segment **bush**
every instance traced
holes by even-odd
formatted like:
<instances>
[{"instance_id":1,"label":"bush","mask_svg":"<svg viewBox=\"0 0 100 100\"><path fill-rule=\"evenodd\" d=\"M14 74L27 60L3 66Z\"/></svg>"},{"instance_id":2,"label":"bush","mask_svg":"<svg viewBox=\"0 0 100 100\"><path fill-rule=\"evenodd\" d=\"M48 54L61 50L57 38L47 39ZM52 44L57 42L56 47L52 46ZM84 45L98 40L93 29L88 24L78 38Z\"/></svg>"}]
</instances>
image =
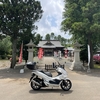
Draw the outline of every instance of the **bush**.
<instances>
[{"instance_id":1,"label":"bush","mask_svg":"<svg viewBox=\"0 0 100 100\"><path fill-rule=\"evenodd\" d=\"M6 59L6 55L1 55L0 59L1 58L2 59Z\"/></svg>"},{"instance_id":2,"label":"bush","mask_svg":"<svg viewBox=\"0 0 100 100\"><path fill-rule=\"evenodd\" d=\"M7 55L7 59L10 59L12 56L13 55Z\"/></svg>"}]
</instances>

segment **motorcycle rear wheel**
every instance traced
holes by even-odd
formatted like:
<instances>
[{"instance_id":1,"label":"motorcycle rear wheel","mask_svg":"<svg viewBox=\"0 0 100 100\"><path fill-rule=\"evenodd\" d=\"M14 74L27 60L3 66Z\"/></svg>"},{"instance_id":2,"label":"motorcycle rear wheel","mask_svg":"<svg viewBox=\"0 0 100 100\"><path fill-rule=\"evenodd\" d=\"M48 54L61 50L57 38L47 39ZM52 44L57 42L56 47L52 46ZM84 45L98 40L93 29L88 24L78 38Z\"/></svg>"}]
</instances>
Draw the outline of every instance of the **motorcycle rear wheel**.
<instances>
[{"instance_id":1,"label":"motorcycle rear wheel","mask_svg":"<svg viewBox=\"0 0 100 100\"><path fill-rule=\"evenodd\" d=\"M32 81L31 80L31 84L30 84L32 89L34 90L38 90L42 87L38 85ZM35 81L39 83L40 83L40 82L39 78L34 78L36 79L32 79Z\"/></svg>"},{"instance_id":2,"label":"motorcycle rear wheel","mask_svg":"<svg viewBox=\"0 0 100 100\"><path fill-rule=\"evenodd\" d=\"M61 84L61 88L65 91L69 91L71 89L72 85L71 81L69 80L63 80Z\"/></svg>"}]
</instances>

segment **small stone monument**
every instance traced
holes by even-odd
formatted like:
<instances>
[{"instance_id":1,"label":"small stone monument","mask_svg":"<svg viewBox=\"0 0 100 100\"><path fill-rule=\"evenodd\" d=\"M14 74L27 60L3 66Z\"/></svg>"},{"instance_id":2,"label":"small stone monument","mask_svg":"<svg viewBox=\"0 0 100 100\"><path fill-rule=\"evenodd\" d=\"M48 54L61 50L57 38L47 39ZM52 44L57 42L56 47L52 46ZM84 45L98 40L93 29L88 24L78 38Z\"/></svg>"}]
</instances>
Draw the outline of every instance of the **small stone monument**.
<instances>
[{"instance_id":1,"label":"small stone monument","mask_svg":"<svg viewBox=\"0 0 100 100\"><path fill-rule=\"evenodd\" d=\"M74 60L71 66L70 67L71 70L81 70L83 67L82 63L80 61L80 55L79 57L80 50L80 46L83 46L77 42L75 42L74 47Z\"/></svg>"},{"instance_id":2,"label":"small stone monument","mask_svg":"<svg viewBox=\"0 0 100 100\"><path fill-rule=\"evenodd\" d=\"M27 44L25 45L28 46L28 51L27 49L28 53L28 61L26 62L33 62L33 47L35 46L32 41L31 39L30 42Z\"/></svg>"}]
</instances>

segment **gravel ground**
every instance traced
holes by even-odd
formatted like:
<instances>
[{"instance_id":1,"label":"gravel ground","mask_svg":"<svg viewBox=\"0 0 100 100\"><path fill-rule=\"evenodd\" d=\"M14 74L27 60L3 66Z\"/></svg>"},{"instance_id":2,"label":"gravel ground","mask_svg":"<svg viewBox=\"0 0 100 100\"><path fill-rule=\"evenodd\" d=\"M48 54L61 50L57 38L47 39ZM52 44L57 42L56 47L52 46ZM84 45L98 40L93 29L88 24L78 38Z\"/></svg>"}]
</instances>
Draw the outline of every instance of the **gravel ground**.
<instances>
[{"instance_id":1,"label":"gravel ground","mask_svg":"<svg viewBox=\"0 0 100 100\"><path fill-rule=\"evenodd\" d=\"M59 99L66 100L100 100L100 92L99 94L100 88L100 70L91 70L91 73L87 73L86 71L72 71L68 68L71 64L71 62L64 58L60 59L62 60L51 58L53 57L45 57L41 60L39 60L36 58L35 57L34 61L39 62L37 63L39 67L43 68L44 64L50 64L59 60L60 63L63 64L64 64L66 60L66 68L68 75L72 82L72 87L70 91L64 91L60 89L62 88L54 87L53 89L48 87L46 88L44 88L38 91L33 91L30 86L29 81L29 79L31 75L31 71L27 69L25 69L25 73L21 74L20 73L20 67L15 69L11 69L9 68L10 62L8 61L0 61L0 68L1 66L0 73L0 100L35 100L61 100ZM58 74L53 71L52 73L53 75Z\"/></svg>"},{"instance_id":2,"label":"gravel ground","mask_svg":"<svg viewBox=\"0 0 100 100\"><path fill-rule=\"evenodd\" d=\"M10 61L8 60L0 60L0 68L9 67L10 67Z\"/></svg>"}]
</instances>

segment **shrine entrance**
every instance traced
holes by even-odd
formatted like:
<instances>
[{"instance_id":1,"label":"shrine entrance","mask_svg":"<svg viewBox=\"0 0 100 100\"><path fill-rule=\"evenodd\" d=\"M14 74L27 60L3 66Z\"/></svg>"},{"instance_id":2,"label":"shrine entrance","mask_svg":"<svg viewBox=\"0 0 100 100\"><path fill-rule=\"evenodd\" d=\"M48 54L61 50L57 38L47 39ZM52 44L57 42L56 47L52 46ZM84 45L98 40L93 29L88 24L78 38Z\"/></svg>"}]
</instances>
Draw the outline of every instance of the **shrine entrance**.
<instances>
[{"instance_id":1,"label":"shrine entrance","mask_svg":"<svg viewBox=\"0 0 100 100\"><path fill-rule=\"evenodd\" d=\"M53 54L54 50L52 49L50 49L46 48L48 49L44 49L44 55L47 56L53 56Z\"/></svg>"}]
</instances>

